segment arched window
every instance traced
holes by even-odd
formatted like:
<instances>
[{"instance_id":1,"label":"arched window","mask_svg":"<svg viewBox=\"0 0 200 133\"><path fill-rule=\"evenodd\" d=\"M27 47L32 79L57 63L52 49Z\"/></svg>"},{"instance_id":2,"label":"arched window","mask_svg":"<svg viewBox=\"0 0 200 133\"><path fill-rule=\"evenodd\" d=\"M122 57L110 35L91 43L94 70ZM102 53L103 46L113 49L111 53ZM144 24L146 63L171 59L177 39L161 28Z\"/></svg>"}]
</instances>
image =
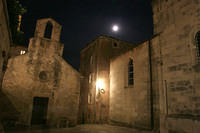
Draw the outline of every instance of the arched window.
<instances>
[{"instance_id":1,"label":"arched window","mask_svg":"<svg viewBox=\"0 0 200 133\"><path fill-rule=\"evenodd\" d=\"M134 85L134 66L133 61L134 60L130 59L128 65L128 85Z\"/></svg>"},{"instance_id":2,"label":"arched window","mask_svg":"<svg viewBox=\"0 0 200 133\"><path fill-rule=\"evenodd\" d=\"M200 63L200 32L199 30L196 34L195 39L196 47L197 51L196 49L197 53L197 62Z\"/></svg>"},{"instance_id":3,"label":"arched window","mask_svg":"<svg viewBox=\"0 0 200 133\"><path fill-rule=\"evenodd\" d=\"M47 22L47 24L45 30L44 37L47 38L51 39L51 36L53 27L51 23L52 22Z\"/></svg>"}]
</instances>

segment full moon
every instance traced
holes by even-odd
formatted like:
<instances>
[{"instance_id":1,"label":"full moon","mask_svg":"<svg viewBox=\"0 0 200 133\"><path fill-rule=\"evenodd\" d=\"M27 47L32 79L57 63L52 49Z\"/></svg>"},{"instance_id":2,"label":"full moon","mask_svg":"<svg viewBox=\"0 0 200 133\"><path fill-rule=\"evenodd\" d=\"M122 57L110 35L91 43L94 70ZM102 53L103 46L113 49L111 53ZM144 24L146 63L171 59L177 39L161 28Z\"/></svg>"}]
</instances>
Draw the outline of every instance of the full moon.
<instances>
[{"instance_id":1,"label":"full moon","mask_svg":"<svg viewBox=\"0 0 200 133\"><path fill-rule=\"evenodd\" d=\"M116 25L113 25L112 29L115 33L116 32L119 30L119 27Z\"/></svg>"}]
</instances>

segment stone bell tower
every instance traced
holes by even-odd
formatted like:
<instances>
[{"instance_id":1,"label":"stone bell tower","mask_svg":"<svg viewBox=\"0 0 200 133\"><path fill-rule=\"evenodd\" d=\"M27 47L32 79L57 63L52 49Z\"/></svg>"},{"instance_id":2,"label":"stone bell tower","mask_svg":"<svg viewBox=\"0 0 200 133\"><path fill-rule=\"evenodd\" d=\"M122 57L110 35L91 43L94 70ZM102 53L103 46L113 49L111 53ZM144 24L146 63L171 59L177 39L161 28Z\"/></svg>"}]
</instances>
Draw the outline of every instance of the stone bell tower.
<instances>
[{"instance_id":1,"label":"stone bell tower","mask_svg":"<svg viewBox=\"0 0 200 133\"><path fill-rule=\"evenodd\" d=\"M58 88L58 80L60 75L61 65L58 60L57 58L58 56L62 56L64 46L60 41L60 37L62 26L59 24L54 20L50 18L46 18L44 19L40 19L37 21L35 33L33 38L30 39L28 50L29 59L27 63L28 68L29 67L28 71L34 78L34 80L45 81L51 82L51 87L49 88ZM39 78L38 80L38 76L39 74Z\"/></svg>"},{"instance_id":2,"label":"stone bell tower","mask_svg":"<svg viewBox=\"0 0 200 133\"><path fill-rule=\"evenodd\" d=\"M62 56L64 45L60 43L60 37L62 26L59 24L54 20L50 18L44 18L46 19L41 19L37 21L35 33L33 38L30 39L30 41L28 49L29 52L33 52L39 54L43 54L51 56L55 54Z\"/></svg>"}]
</instances>

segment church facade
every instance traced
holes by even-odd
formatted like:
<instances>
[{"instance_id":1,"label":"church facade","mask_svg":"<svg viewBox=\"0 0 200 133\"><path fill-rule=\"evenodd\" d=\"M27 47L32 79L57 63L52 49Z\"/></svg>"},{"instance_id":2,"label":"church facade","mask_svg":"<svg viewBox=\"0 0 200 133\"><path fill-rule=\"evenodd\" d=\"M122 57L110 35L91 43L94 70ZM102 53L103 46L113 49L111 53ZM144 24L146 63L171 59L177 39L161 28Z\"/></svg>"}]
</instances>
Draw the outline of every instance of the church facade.
<instances>
[{"instance_id":1,"label":"church facade","mask_svg":"<svg viewBox=\"0 0 200 133\"><path fill-rule=\"evenodd\" d=\"M64 45L60 42L60 38L61 26L56 22L52 19L48 18L46 19L41 19L37 21L35 33L34 37L30 39L29 47L28 48L28 52L22 55L17 56L9 58L7 69L4 78L3 83L3 87L2 91L8 98L12 104L17 113L15 114L16 120L15 124L31 126L29 125L47 125L55 127L63 127L72 126L76 125L77 121L78 107L79 103L80 87L80 74L74 69L66 62L61 58L62 54Z\"/></svg>"}]
</instances>

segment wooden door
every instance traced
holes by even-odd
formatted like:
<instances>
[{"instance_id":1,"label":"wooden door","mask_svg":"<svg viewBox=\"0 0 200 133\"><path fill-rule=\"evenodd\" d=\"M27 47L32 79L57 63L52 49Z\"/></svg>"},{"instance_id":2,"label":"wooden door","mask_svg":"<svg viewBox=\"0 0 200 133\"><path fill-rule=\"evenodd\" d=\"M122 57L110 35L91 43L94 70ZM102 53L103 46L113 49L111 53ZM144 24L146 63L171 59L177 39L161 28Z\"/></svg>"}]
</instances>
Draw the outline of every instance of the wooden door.
<instances>
[{"instance_id":1,"label":"wooden door","mask_svg":"<svg viewBox=\"0 0 200 133\"><path fill-rule=\"evenodd\" d=\"M45 125L46 123L47 118L48 102L49 98L39 97L34 97L33 102L32 118L31 123L33 125Z\"/></svg>"}]
</instances>

